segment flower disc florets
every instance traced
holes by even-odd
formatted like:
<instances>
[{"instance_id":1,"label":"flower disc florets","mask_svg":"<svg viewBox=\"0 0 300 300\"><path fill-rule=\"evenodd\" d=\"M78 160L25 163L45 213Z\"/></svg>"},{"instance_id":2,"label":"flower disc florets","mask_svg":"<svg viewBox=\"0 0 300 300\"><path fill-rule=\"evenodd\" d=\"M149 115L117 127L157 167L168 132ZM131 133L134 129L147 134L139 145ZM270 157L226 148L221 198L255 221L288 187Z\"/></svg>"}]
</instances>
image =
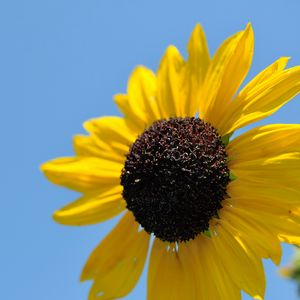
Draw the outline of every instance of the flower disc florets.
<instances>
[{"instance_id":1,"label":"flower disc florets","mask_svg":"<svg viewBox=\"0 0 300 300\"><path fill-rule=\"evenodd\" d=\"M188 241L200 233L205 232L209 226L209 221L212 217L217 215L218 210L222 207L221 202L226 196L226 188L229 181L229 170L227 166L227 155L221 138L214 127L198 118L185 117L187 118L175 118L157 121L140 135L132 146L128 154L121 177L121 183L123 187L123 196L127 203L127 208L132 211L136 219L147 232L154 235L162 240L171 242L180 241Z\"/></svg>"}]
</instances>

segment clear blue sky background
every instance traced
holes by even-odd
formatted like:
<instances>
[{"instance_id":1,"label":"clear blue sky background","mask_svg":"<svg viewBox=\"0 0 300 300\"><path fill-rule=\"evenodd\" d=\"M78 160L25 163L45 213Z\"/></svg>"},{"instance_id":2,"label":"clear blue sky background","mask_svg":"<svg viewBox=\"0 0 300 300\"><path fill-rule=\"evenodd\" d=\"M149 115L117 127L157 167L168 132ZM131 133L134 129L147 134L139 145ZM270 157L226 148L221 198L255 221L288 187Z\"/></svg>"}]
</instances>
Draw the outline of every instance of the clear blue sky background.
<instances>
[{"instance_id":1,"label":"clear blue sky background","mask_svg":"<svg viewBox=\"0 0 300 300\"><path fill-rule=\"evenodd\" d=\"M253 23L256 39L255 56L249 78L279 57L285 55L292 57L290 65L300 64L300 0L266 1L256 0L248 1L154 0L150 1L136 0L33 0L19 1L0 1L0 60L1 142L0 146L1 160L0 275L1 288L0 298L7 300L86 300L89 284L79 284L78 280L81 268L90 252L115 224L116 220L89 227L64 227L56 224L50 219L53 211L76 197L74 193L52 185L45 180L39 170L39 166L43 161L59 156L72 155L71 139L74 134L83 132L81 125L84 120L101 115L115 115L119 113L111 100L113 94L125 91L128 75L136 64L143 64L155 70L166 46L173 43L185 54L186 41L196 22L202 22L207 34L212 54L220 42L229 35L243 28L249 20ZM296 299L296 288L293 284L278 277L276 268L266 261L267 289L266 300ZM260 123L300 122L300 98L298 97L273 116ZM146 287L146 272L134 291L126 299L145 299ZM287 262L292 254L292 248L284 246L283 264Z\"/></svg>"}]
</instances>

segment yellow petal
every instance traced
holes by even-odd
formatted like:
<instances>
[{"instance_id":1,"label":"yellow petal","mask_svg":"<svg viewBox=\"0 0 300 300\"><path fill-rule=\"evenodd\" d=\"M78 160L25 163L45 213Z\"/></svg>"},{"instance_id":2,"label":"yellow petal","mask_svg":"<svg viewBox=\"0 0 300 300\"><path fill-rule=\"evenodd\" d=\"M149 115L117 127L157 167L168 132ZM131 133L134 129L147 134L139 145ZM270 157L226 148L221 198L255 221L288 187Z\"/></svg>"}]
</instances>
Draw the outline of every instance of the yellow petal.
<instances>
[{"instance_id":1,"label":"yellow petal","mask_svg":"<svg viewBox=\"0 0 300 300\"><path fill-rule=\"evenodd\" d=\"M249 70L252 61L254 42L253 32L250 23L244 31L235 35L224 42L214 56L210 65L208 71L204 84L204 88L202 98L203 103L200 107L200 112L206 121L212 123L217 128L232 99Z\"/></svg>"},{"instance_id":2,"label":"yellow petal","mask_svg":"<svg viewBox=\"0 0 300 300\"><path fill-rule=\"evenodd\" d=\"M192 33L187 47L188 57L187 61L183 68L182 83L183 93L181 97L184 103L183 108L183 112L184 116L195 116L198 109L199 104L199 100L201 96L201 90L203 82L205 78L210 61L210 58L206 40L205 34L200 24L197 24Z\"/></svg>"},{"instance_id":3,"label":"yellow petal","mask_svg":"<svg viewBox=\"0 0 300 300\"><path fill-rule=\"evenodd\" d=\"M236 211L245 218L250 219L255 223L262 224L262 226L268 227L272 231L274 235L278 236L281 241L288 243L300 245L300 225L292 220L292 217L290 218L284 216L280 217L271 213L268 211L253 211L236 205L235 208Z\"/></svg>"},{"instance_id":4,"label":"yellow petal","mask_svg":"<svg viewBox=\"0 0 300 300\"><path fill-rule=\"evenodd\" d=\"M98 158L86 157L69 157L65 158L60 158L47 162L41 166L41 169L49 180L54 183L80 192L89 192L94 191L100 188L104 185L119 185L121 172L123 165L115 162Z\"/></svg>"},{"instance_id":5,"label":"yellow petal","mask_svg":"<svg viewBox=\"0 0 300 300\"><path fill-rule=\"evenodd\" d=\"M281 215L289 216L289 211L294 209L300 206L300 190L295 186L290 186L289 184L283 188L277 185L267 185L265 181L257 182L251 182L238 178L230 183L227 188L227 192L230 197L235 200L236 199L249 209L253 209L262 210L266 209L274 214Z\"/></svg>"},{"instance_id":6,"label":"yellow petal","mask_svg":"<svg viewBox=\"0 0 300 300\"><path fill-rule=\"evenodd\" d=\"M114 100L118 107L120 111L124 114L124 118L127 125L133 132L139 133L143 132L147 125L143 117L136 115L132 110L129 99L128 95L124 94L117 94L114 96Z\"/></svg>"},{"instance_id":7,"label":"yellow petal","mask_svg":"<svg viewBox=\"0 0 300 300\"><path fill-rule=\"evenodd\" d=\"M291 152L293 153L280 154L270 158L265 158L242 162L229 162L229 166L234 175L243 180L246 180L252 183L263 183L270 187L283 187L300 186L300 152Z\"/></svg>"},{"instance_id":8,"label":"yellow petal","mask_svg":"<svg viewBox=\"0 0 300 300\"><path fill-rule=\"evenodd\" d=\"M193 269L190 261L184 260L187 256L182 257L179 250L177 254L176 247L174 244L169 245L168 243L160 241L159 239L155 239L152 249L150 260L148 278L148 300L160 300L171 299L175 300L188 299L195 300L200 298L196 298L195 283L195 279L193 276Z\"/></svg>"},{"instance_id":9,"label":"yellow petal","mask_svg":"<svg viewBox=\"0 0 300 300\"><path fill-rule=\"evenodd\" d=\"M180 98L180 87L181 81L180 72L183 66L184 62L178 50L173 46L169 46L162 60L158 71L157 78L157 87L159 108L162 116L164 118L174 117L182 115L182 106L183 104Z\"/></svg>"},{"instance_id":10,"label":"yellow petal","mask_svg":"<svg viewBox=\"0 0 300 300\"><path fill-rule=\"evenodd\" d=\"M187 64L193 69L199 81L203 81L205 77L210 61L210 57L206 39L205 34L200 24L197 24L194 29L191 35L190 39L188 43L187 50L189 55L188 57Z\"/></svg>"},{"instance_id":11,"label":"yellow petal","mask_svg":"<svg viewBox=\"0 0 300 300\"><path fill-rule=\"evenodd\" d=\"M156 77L154 73L150 70L142 66L138 66L132 73L129 79L128 86L128 97L131 108L135 115L140 116L143 120L147 127L151 125L154 121L160 119L160 114L156 97L157 93L157 86Z\"/></svg>"},{"instance_id":12,"label":"yellow petal","mask_svg":"<svg viewBox=\"0 0 300 300\"><path fill-rule=\"evenodd\" d=\"M263 298L265 291L265 277L261 259L253 251L242 238L238 236L238 232L224 219L221 218L218 222L218 225L216 229L217 234L213 234L211 238L214 244L217 253L216 255L220 257L228 273L237 286L253 297L259 298Z\"/></svg>"},{"instance_id":13,"label":"yellow petal","mask_svg":"<svg viewBox=\"0 0 300 300\"><path fill-rule=\"evenodd\" d=\"M288 216L290 211L300 206L299 174L300 160L300 124L295 124L291 125L280 124L276 125L268 125L255 128L233 140L227 147L227 152L230 158L229 167L238 179L230 183L228 187L228 194L233 198L243 198L239 201L243 201L248 208L266 209L271 210L273 214ZM247 203L245 198L254 199Z\"/></svg>"},{"instance_id":14,"label":"yellow petal","mask_svg":"<svg viewBox=\"0 0 300 300\"><path fill-rule=\"evenodd\" d=\"M136 133L132 132L126 125L124 119L119 117L110 116L108 117L102 117L94 119L89 120L84 123L84 128L89 132L96 135L99 139L99 140L108 145L112 148L116 147L118 149L124 150L128 151L128 147L135 141L136 137Z\"/></svg>"},{"instance_id":15,"label":"yellow petal","mask_svg":"<svg viewBox=\"0 0 300 300\"><path fill-rule=\"evenodd\" d=\"M282 57L270 65L261 72L256 76L247 84L245 86L239 93L239 97L243 98L247 94L256 86L261 83L268 79L272 76L278 72L283 71L286 66L290 58L286 57Z\"/></svg>"},{"instance_id":16,"label":"yellow petal","mask_svg":"<svg viewBox=\"0 0 300 300\"><path fill-rule=\"evenodd\" d=\"M230 142L226 150L231 160L231 166L233 166L237 163L262 158L266 158L271 157L289 152L293 152L300 151L300 124L274 124L272 125L262 126L252 129L236 138Z\"/></svg>"},{"instance_id":17,"label":"yellow petal","mask_svg":"<svg viewBox=\"0 0 300 300\"><path fill-rule=\"evenodd\" d=\"M292 184L294 183L287 179L281 187L278 183L273 183L263 178L257 182L251 182L248 180L241 180L239 178L228 185L228 193L231 198L230 199L235 211L239 211L241 216L257 226L263 228L267 228L282 241L293 244L300 245L300 221L298 214L300 203L300 192L297 184ZM263 233L263 229L259 230Z\"/></svg>"},{"instance_id":18,"label":"yellow petal","mask_svg":"<svg viewBox=\"0 0 300 300\"><path fill-rule=\"evenodd\" d=\"M189 295L189 299L195 299L193 300L202 299L213 299L216 297L212 297L215 295L214 289L209 289L209 285L205 282L207 278L204 271L202 267L201 258L199 254L198 246L195 240L190 240L192 241L181 243L179 245L179 249L178 254L183 264L184 271L184 275L186 279L190 285L189 289L191 290L186 293ZM202 288L205 286L207 288Z\"/></svg>"},{"instance_id":19,"label":"yellow petal","mask_svg":"<svg viewBox=\"0 0 300 300\"><path fill-rule=\"evenodd\" d=\"M220 283L218 279L219 279L218 275L221 274L224 270L222 265L218 265L218 274L217 276L214 272L216 270L211 267L211 257L207 257L212 255L214 260L216 259L214 249L211 248L211 240L206 237L202 235L198 235L194 240L189 241L186 245L186 251L181 245L180 249L181 255L191 260L192 269L195 275L196 281L196 285L195 289L197 293L197 299L223 299L222 295L227 292L227 296L232 295L231 290L237 287L231 282L226 291L222 288L224 283ZM237 294L239 294L239 289L236 289ZM232 299L241 299L239 298L233 297ZM228 282L225 278L225 282L228 283ZM229 297L225 297L226 300Z\"/></svg>"},{"instance_id":20,"label":"yellow petal","mask_svg":"<svg viewBox=\"0 0 300 300\"><path fill-rule=\"evenodd\" d=\"M131 212L127 212L115 228L100 244L91 254L82 272L81 280L88 280L92 279L94 281L89 295L89 300L104 300L120 298L128 294L135 286L142 272L146 260L150 236L142 230L138 231L139 225L135 221Z\"/></svg>"},{"instance_id":21,"label":"yellow petal","mask_svg":"<svg viewBox=\"0 0 300 300\"><path fill-rule=\"evenodd\" d=\"M92 157L97 157L117 162L124 163L126 157L125 156L129 150L125 153L124 149L113 149L107 144L99 140L99 138L93 134L88 136L81 135L77 135L73 137L73 142L74 150L77 156Z\"/></svg>"},{"instance_id":22,"label":"yellow petal","mask_svg":"<svg viewBox=\"0 0 300 300\"><path fill-rule=\"evenodd\" d=\"M239 213L239 211L235 209L237 205L246 209L251 210L252 207L248 207L246 202L240 200L245 200L242 198L231 198L229 203L223 204L222 217L229 221L231 225L235 228L244 239L248 240L252 247L259 256L265 258L271 258L275 264L279 265L282 253L279 239L268 227L256 222L250 219ZM247 199L249 203L253 199Z\"/></svg>"},{"instance_id":23,"label":"yellow petal","mask_svg":"<svg viewBox=\"0 0 300 300\"><path fill-rule=\"evenodd\" d=\"M126 206L126 204L122 196L122 186L116 186L108 189L96 195L86 195L71 203L59 210L54 213L53 218L59 223L66 225L87 225L102 222L111 218L115 216L124 210Z\"/></svg>"},{"instance_id":24,"label":"yellow petal","mask_svg":"<svg viewBox=\"0 0 300 300\"><path fill-rule=\"evenodd\" d=\"M74 137L73 143L75 151L78 156L88 156L97 157L123 163L131 145L135 140L138 135L128 128L124 119L119 117L102 117L85 121L84 128L91 134L88 136L78 135Z\"/></svg>"},{"instance_id":25,"label":"yellow petal","mask_svg":"<svg viewBox=\"0 0 300 300\"><path fill-rule=\"evenodd\" d=\"M228 299L237 300L241 299L240 290L231 280L229 274L225 270L214 249L210 239L199 235L197 238L186 243L180 243L177 248L174 244L164 243L157 239L154 242L151 254L148 277L148 300L157 299L157 300L168 299L178 300L185 299L197 300L200 299Z\"/></svg>"},{"instance_id":26,"label":"yellow petal","mask_svg":"<svg viewBox=\"0 0 300 300\"><path fill-rule=\"evenodd\" d=\"M300 92L300 67L295 67L279 72L277 72L271 77L250 89L246 92L242 92L231 104L228 108L224 117L218 128L222 135L230 133L242 127L266 117L272 114Z\"/></svg>"},{"instance_id":27,"label":"yellow petal","mask_svg":"<svg viewBox=\"0 0 300 300\"><path fill-rule=\"evenodd\" d=\"M157 80L155 74L150 70L142 66L138 66L132 73L129 78L128 82L127 91L127 95L121 94L115 95L115 101L121 111L124 115L125 121L129 128L131 128L134 132L141 133L146 128L150 126L152 122L156 120L161 118L160 112L158 107L157 96Z\"/></svg>"},{"instance_id":28,"label":"yellow petal","mask_svg":"<svg viewBox=\"0 0 300 300\"><path fill-rule=\"evenodd\" d=\"M203 236L198 236L195 240L198 246L198 260L200 260L202 274L203 278L202 285L202 289L205 289L205 297L197 299L232 299L237 300L241 299L241 288L232 281L231 274L232 270L226 270L223 263L224 255L219 253L215 247L211 239L206 237L202 235Z\"/></svg>"}]
</instances>

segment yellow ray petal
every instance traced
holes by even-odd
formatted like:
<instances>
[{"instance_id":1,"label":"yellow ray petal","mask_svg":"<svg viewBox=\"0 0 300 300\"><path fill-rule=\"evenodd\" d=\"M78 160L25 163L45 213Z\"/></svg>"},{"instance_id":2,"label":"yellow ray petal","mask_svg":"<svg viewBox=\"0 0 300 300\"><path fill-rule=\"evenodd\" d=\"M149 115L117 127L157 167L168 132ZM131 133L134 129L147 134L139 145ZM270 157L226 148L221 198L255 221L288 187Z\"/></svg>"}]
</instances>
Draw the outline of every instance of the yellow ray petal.
<instances>
[{"instance_id":1,"label":"yellow ray petal","mask_svg":"<svg viewBox=\"0 0 300 300\"><path fill-rule=\"evenodd\" d=\"M228 192L231 197L239 197L239 195L247 195L253 199L252 203L257 206L256 202L260 201L260 206L264 205L269 207L272 212L278 214L279 208L282 214L287 214L290 209L300 206L300 192L298 188L299 185L298 170L300 163L299 151L300 147L300 124L295 124L289 125L279 124L277 125L268 125L255 128L237 138L230 143L227 149L230 159L229 166L238 179L230 183L228 187Z\"/></svg>"},{"instance_id":2,"label":"yellow ray petal","mask_svg":"<svg viewBox=\"0 0 300 300\"><path fill-rule=\"evenodd\" d=\"M254 42L253 31L250 23L244 31L235 35L224 42L214 56L208 70L204 85L202 97L202 104L200 107L200 112L206 121L212 123L217 128L222 119L224 114L232 99L249 70L252 61Z\"/></svg>"},{"instance_id":3,"label":"yellow ray petal","mask_svg":"<svg viewBox=\"0 0 300 300\"><path fill-rule=\"evenodd\" d=\"M124 115L125 121L128 126L135 132L140 133L146 128L150 126L152 122L162 117L158 106L157 95L157 79L154 73L150 70L143 66L139 66L134 69L128 81L127 95L121 94L115 95L115 101L118 106L120 110Z\"/></svg>"},{"instance_id":4,"label":"yellow ray petal","mask_svg":"<svg viewBox=\"0 0 300 300\"><path fill-rule=\"evenodd\" d=\"M135 140L138 135L128 128L124 119L117 117L102 117L89 120L84 123L84 128L91 134L88 136L78 135L74 137L73 143L75 151L78 156L87 156L98 157L123 163L131 145Z\"/></svg>"},{"instance_id":5,"label":"yellow ray petal","mask_svg":"<svg viewBox=\"0 0 300 300\"><path fill-rule=\"evenodd\" d=\"M157 78L157 87L159 108L162 116L164 118L174 117L182 115L182 108L183 104L180 95L180 91L181 79L180 75L184 62L178 50L173 46L169 46L162 60L158 71Z\"/></svg>"},{"instance_id":6,"label":"yellow ray petal","mask_svg":"<svg viewBox=\"0 0 300 300\"><path fill-rule=\"evenodd\" d=\"M274 214L281 215L288 215L290 210L295 208L300 207L300 190L295 186L290 186L288 185L284 188L274 185L268 185L263 181L256 183L251 182L238 178L230 183L227 188L227 192L233 202L236 199L246 207L259 210L266 209Z\"/></svg>"},{"instance_id":7,"label":"yellow ray petal","mask_svg":"<svg viewBox=\"0 0 300 300\"><path fill-rule=\"evenodd\" d=\"M138 133L138 134L144 131L144 130L147 126L146 122L145 122L143 117L136 115L133 111L130 105L130 103L128 95L124 94L118 94L114 95L114 100L117 105L119 109L123 114L124 115L124 119L128 127L134 132Z\"/></svg>"},{"instance_id":8,"label":"yellow ray petal","mask_svg":"<svg viewBox=\"0 0 300 300\"><path fill-rule=\"evenodd\" d=\"M142 230L138 231L139 225L135 221L131 212L127 212L115 228L100 244L93 252L90 256L82 272L81 280L94 280L89 296L89 300L104 300L120 298L128 294L135 286L142 272L146 260L150 236Z\"/></svg>"},{"instance_id":9,"label":"yellow ray petal","mask_svg":"<svg viewBox=\"0 0 300 300\"><path fill-rule=\"evenodd\" d=\"M243 98L246 95L256 86L261 83L268 79L272 76L278 72L283 71L286 66L290 58L286 57L281 57L262 71L256 76L248 83L245 86L239 93L239 97Z\"/></svg>"},{"instance_id":10,"label":"yellow ray petal","mask_svg":"<svg viewBox=\"0 0 300 300\"><path fill-rule=\"evenodd\" d=\"M231 276L236 285L242 289L251 296L257 299L262 299L265 292L265 278L260 256L259 258L238 235L238 233L226 220L221 218L218 222L218 225L216 229L217 235L212 234L211 238L214 244L215 248L218 252L217 256L221 258L227 271Z\"/></svg>"},{"instance_id":11,"label":"yellow ray petal","mask_svg":"<svg viewBox=\"0 0 300 300\"><path fill-rule=\"evenodd\" d=\"M183 266L177 254L167 243L163 242L158 239L155 239L153 245L151 253L148 274L148 286L147 290L148 294L147 299L150 300L161 300L169 298L172 299L183 299L185 295L185 287L183 282L183 285L181 281L183 278ZM180 286L182 288L175 288Z\"/></svg>"},{"instance_id":12,"label":"yellow ray petal","mask_svg":"<svg viewBox=\"0 0 300 300\"><path fill-rule=\"evenodd\" d=\"M300 124L274 124L254 128L236 138L230 142L226 150L232 162L231 166L239 162L253 160L260 158L265 158L289 152L293 152L300 151Z\"/></svg>"},{"instance_id":13,"label":"yellow ray petal","mask_svg":"<svg viewBox=\"0 0 300 300\"><path fill-rule=\"evenodd\" d=\"M152 249L148 275L148 300L159 300L172 299L174 300L189 299L193 300L200 299L196 297L195 282L195 278L193 272L193 267L187 259L186 255L182 256L179 252L176 251L174 244L169 245L168 243L160 241L159 239L155 239Z\"/></svg>"},{"instance_id":14,"label":"yellow ray petal","mask_svg":"<svg viewBox=\"0 0 300 300\"><path fill-rule=\"evenodd\" d=\"M300 152L294 152L292 153L281 154L270 158L265 158L242 162L229 162L229 166L234 175L243 180L248 181L252 183L263 183L270 187L284 187L300 186Z\"/></svg>"},{"instance_id":15,"label":"yellow ray petal","mask_svg":"<svg viewBox=\"0 0 300 300\"><path fill-rule=\"evenodd\" d=\"M142 66L138 66L132 73L129 79L128 86L128 97L131 108L135 115L142 117L144 122L149 126L156 120L160 119L160 114L156 97L157 93L157 86L156 77L154 73L150 70Z\"/></svg>"},{"instance_id":16,"label":"yellow ray petal","mask_svg":"<svg viewBox=\"0 0 300 300\"><path fill-rule=\"evenodd\" d=\"M84 123L84 128L90 133L94 134L98 137L100 141L109 145L114 145L114 143L122 145L127 149L136 139L136 133L131 131L127 126L123 118L111 116L105 116L107 117L102 117L94 119L89 120Z\"/></svg>"},{"instance_id":17,"label":"yellow ray petal","mask_svg":"<svg viewBox=\"0 0 300 300\"><path fill-rule=\"evenodd\" d=\"M116 162L124 163L126 157L125 157L129 150L125 151L119 147L116 149L112 149L109 145L102 142L99 139L96 135L93 134L88 136L81 135L77 135L73 137L73 144L74 150L77 156L92 157L97 157Z\"/></svg>"},{"instance_id":18,"label":"yellow ray petal","mask_svg":"<svg viewBox=\"0 0 300 300\"><path fill-rule=\"evenodd\" d=\"M182 262L186 278L190 284L189 298L194 300L201 299L214 299L213 295L216 295L214 289L210 289L208 284L205 282L207 278L204 271L203 272L201 261L201 257L199 257L199 253L198 246L195 240L191 240L191 241L179 244L179 249L178 254Z\"/></svg>"},{"instance_id":19,"label":"yellow ray petal","mask_svg":"<svg viewBox=\"0 0 300 300\"><path fill-rule=\"evenodd\" d=\"M228 276L228 270L225 269L223 263L224 255L219 253L215 247L211 239L204 236L199 236L195 239L195 243L198 245L198 259L200 262L203 274L202 289L205 289L205 297L197 299L232 299L237 300L241 299L241 287L238 286L232 281L231 276Z\"/></svg>"},{"instance_id":20,"label":"yellow ray petal","mask_svg":"<svg viewBox=\"0 0 300 300\"><path fill-rule=\"evenodd\" d=\"M191 263L190 272L193 272L194 276L196 280L196 285L194 289L196 292L197 299L221 299L220 289L216 288L219 283L215 278L215 274L212 272L212 268L210 266L210 260L208 261L204 253L206 253L211 250L208 244L212 242L209 239L202 235L198 235L195 239L190 241L185 244L180 244L179 251L180 254L187 262L189 258ZM237 287L234 284L229 287L229 289ZM219 268L222 268L223 267L219 265ZM219 269L218 272L223 272ZM230 291L228 294L231 295ZM212 251L212 256L214 253Z\"/></svg>"},{"instance_id":21,"label":"yellow ray petal","mask_svg":"<svg viewBox=\"0 0 300 300\"><path fill-rule=\"evenodd\" d=\"M104 185L119 185L121 172L123 165L115 162L98 158L86 157L69 157L65 158L60 158L44 163L41 167L41 169L49 180L54 183L80 192L87 192L87 193L100 188Z\"/></svg>"},{"instance_id":22,"label":"yellow ray petal","mask_svg":"<svg viewBox=\"0 0 300 300\"><path fill-rule=\"evenodd\" d=\"M59 210L54 213L53 218L59 223L66 225L87 225L102 222L111 218L115 216L124 210L126 206L126 204L122 196L122 186L115 186L103 191L96 195L86 195L71 203Z\"/></svg>"},{"instance_id":23,"label":"yellow ray petal","mask_svg":"<svg viewBox=\"0 0 300 300\"><path fill-rule=\"evenodd\" d=\"M272 214L267 211L252 211L236 205L235 209L238 213L246 218L253 220L253 222L261 224L267 227L277 236L278 236L281 241L288 243L300 245L300 225L292 220L292 217L290 218L284 216L280 217L276 215Z\"/></svg>"},{"instance_id":24,"label":"yellow ray petal","mask_svg":"<svg viewBox=\"0 0 300 300\"><path fill-rule=\"evenodd\" d=\"M281 193L282 196L279 196L272 198L272 194L275 194L276 190L274 193L269 192L268 194L262 196L257 193L253 193L245 194L246 189L240 196L230 198L233 204L238 203L244 207L250 210L257 211L267 210L271 213L278 216L288 216L290 213L290 211L299 207L300 199L295 197L292 202L288 199L284 199L285 196L284 193ZM281 200L280 197L284 197ZM252 188L254 186L251 184ZM299 192L298 195L299 198Z\"/></svg>"},{"instance_id":25,"label":"yellow ray petal","mask_svg":"<svg viewBox=\"0 0 300 300\"><path fill-rule=\"evenodd\" d=\"M242 198L231 198L229 202L223 205L222 214L222 218L223 218L229 221L231 225L235 228L244 239L248 240L252 247L259 256L265 258L271 258L276 265L280 263L282 253L279 238L267 227L269 226L264 226L260 223L254 222L250 219L240 214L238 210L234 209L236 205L242 206L249 210L252 209L245 205L244 207L245 202L240 201Z\"/></svg>"},{"instance_id":26,"label":"yellow ray petal","mask_svg":"<svg viewBox=\"0 0 300 300\"><path fill-rule=\"evenodd\" d=\"M230 133L242 127L266 117L272 114L300 92L300 67L296 67L277 72L271 77L250 89L246 93L244 92L237 96L237 97L228 108L218 128L220 133L223 135Z\"/></svg>"},{"instance_id":27,"label":"yellow ray petal","mask_svg":"<svg viewBox=\"0 0 300 300\"><path fill-rule=\"evenodd\" d=\"M206 40L205 34L200 24L197 24L194 29L192 33L187 47L188 57L186 63L183 68L182 81L182 101L184 102L183 109L183 116L194 116L198 109L199 103L201 96L201 88L207 72L208 67L210 62L210 58Z\"/></svg>"}]
</instances>

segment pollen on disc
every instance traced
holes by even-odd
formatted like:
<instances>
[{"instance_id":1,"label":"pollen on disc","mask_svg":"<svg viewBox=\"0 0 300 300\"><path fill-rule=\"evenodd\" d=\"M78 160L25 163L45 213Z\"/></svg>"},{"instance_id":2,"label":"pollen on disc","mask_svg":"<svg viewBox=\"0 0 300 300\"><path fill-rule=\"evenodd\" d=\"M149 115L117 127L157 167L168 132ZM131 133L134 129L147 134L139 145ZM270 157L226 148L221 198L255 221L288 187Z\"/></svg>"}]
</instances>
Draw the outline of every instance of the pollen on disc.
<instances>
[{"instance_id":1,"label":"pollen on disc","mask_svg":"<svg viewBox=\"0 0 300 300\"><path fill-rule=\"evenodd\" d=\"M220 136L214 127L198 118L175 118L157 121L140 135L131 147L127 157L121 177L121 183L123 187L123 196L127 203L127 208L132 211L136 219L148 233L152 233L161 240L170 242L190 240L208 229L210 219L215 216L222 206L221 202L226 196L226 188L229 181L229 170L227 166L227 155Z\"/></svg>"}]
</instances>

